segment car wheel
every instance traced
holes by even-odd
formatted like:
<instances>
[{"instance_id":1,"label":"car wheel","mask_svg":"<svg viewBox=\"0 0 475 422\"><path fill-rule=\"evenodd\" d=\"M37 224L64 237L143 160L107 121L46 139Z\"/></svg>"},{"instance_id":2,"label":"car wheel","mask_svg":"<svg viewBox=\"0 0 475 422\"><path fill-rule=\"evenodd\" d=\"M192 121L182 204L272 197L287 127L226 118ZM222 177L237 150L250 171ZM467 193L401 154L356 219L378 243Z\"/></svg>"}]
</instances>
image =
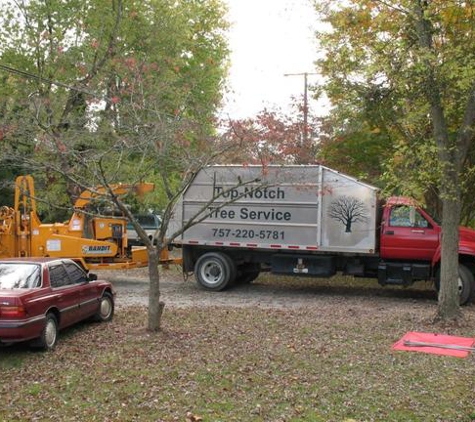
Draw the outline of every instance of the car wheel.
<instances>
[{"instance_id":1,"label":"car wheel","mask_svg":"<svg viewBox=\"0 0 475 422\"><path fill-rule=\"evenodd\" d=\"M234 283L236 276L236 264L230 257L223 253L213 252L209 252L201 256L196 262L194 271L197 280L200 286L207 290L220 291L228 287Z\"/></svg>"},{"instance_id":2,"label":"car wheel","mask_svg":"<svg viewBox=\"0 0 475 422\"><path fill-rule=\"evenodd\" d=\"M458 273L459 271L458 283L459 301L460 305L464 305L469 303L474 300L475 292L475 281L474 276L472 273L465 265L459 264ZM440 268L439 268L436 275L435 286L437 293L440 288Z\"/></svg>"},{"instance_id":3,"label":"car wheel","mask_svg":"<svg viewBox=\"0 0 475 422\"><path fill-rule=\"evenodd\" d=\"M112 320L114 312L114 302L112 296L109 292L105 292L101 298L100 301L98 310L94 317L95 320L99 322L107 322Z\"/></svg>"},{"instance_id":4,"label":"car wheel","mask_svg":"<svg viewBox=\"0 0 475 422\"><path fill-rule=\"evenodd\" d=\"M39 338L32 343L32 346L39 348L43 350L52 350L55 346L57 341L59 329L58 328L58 321L56 317L53 313L47 313L45 321L45 325L41 334Z\"/></svg>"}]
</instances>

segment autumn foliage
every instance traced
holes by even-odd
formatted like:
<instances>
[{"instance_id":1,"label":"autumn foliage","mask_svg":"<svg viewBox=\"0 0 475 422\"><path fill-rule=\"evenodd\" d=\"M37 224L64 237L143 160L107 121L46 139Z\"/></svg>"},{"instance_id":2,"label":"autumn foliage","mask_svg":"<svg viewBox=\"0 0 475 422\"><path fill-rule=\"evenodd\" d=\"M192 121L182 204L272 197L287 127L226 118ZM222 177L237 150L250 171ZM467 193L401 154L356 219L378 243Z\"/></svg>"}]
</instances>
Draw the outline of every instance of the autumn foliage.
<instances>
[{"instance_id":1,"label":"autumn foliage","mask_svg":"<svg viewBox=\"0 0 475 422\"><path fill-rule=\"evenodd\" d=\"M271 164L316 164L316 155L318 147L317 134L320 123L319 119L314 116L309 116L307 126L305 128L302 117L303 108L299 104L294 103L290 114L285 114L281 111L265 109L252 118L226 122L224 138L229 142L239 145L239 149L228 157L229 163L239 163L264 165Z\"/></svg>"}]
</instances>

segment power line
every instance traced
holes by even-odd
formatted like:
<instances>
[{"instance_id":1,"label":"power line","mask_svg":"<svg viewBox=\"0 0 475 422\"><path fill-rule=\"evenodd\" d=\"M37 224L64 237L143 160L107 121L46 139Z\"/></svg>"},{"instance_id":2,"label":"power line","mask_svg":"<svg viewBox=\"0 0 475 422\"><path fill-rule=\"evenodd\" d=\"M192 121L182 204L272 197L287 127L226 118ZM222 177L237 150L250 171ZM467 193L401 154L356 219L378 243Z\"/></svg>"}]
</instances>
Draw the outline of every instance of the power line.
<instances>
[{"instance_id":1,"label":"power line","mask_svg":"<svg viewBox=\"0 0 475 422\"><path fill-rule=\"evenodd\" d=\"M25 77L29 79L33 79L42 82L47 83L64 88L70 90L74 91L105 100L106 101L111 101L103 96L76 86L71 85L35 74L25 71L13 68L4 64L0 64L0 69L1 69L7 72Z\"/></svg>"},{"instance_id":2,"label":"power line","mask_svg":"<svg viewBox=\"0 0 475 422\"><path fill-rule=\"evenodd\" d=\"M76 92L85 94L90 96L104 101L108 103L113 103L112 99L104 95L100 95L94 92L86 90L86 89L71 85L55 80L48 78L32 73L14 68L0 63L0 70L3 70L9 73L25 77L25 78L37 80L37 81L47 83L70 90ZM176 116L168 113L161 112L159 113L162 117L176 119ZM154 111L156 110L146 108L149 110Z\"/></svg>"}]
</instances>

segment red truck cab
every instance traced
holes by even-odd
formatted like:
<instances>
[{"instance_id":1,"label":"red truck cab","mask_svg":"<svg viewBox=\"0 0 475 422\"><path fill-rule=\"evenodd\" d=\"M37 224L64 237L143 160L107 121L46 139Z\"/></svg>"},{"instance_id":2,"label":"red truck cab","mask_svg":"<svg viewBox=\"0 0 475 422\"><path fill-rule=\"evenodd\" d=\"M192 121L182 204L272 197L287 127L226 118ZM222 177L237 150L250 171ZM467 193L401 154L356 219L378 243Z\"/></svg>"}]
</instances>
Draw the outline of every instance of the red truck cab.
<instances>
[{"instance_id":1,"label":"red truck cab","mask_svg":"<svg viewBox=\"0 0 475 422\"><path fill-rule=\"evenodd\" d=\"M390 197L383 207L380 232L380 253L381 263L378 270L378 278L381 284L407 284L418 279L434 278L437 289L439 282L438 278L441 250L441 227L434 219L411 198L401 197ZM459 272L459 290L461 297L461 304L473 300L475 293L474 271L475 267L475 230L461 227L459 243L459 264L462 269ZM404 265L407 273L404 278ZM403 282L395 282L399 278Z\"/></svg>"},{"instance_id":2,"label":"red truck cab","mask_svg":"<svg viewBox=\"0 0 475 422\"><path fill-rule=\"evenodd\" d=\"M390 197L383 208L383 215L381 223L380 250L380 255L382 259L404 259L428 261L432 262L440 246L441 229L434 219L422 209L418 207L413 199L402 197Z\"/></svg>"}]
</instances>

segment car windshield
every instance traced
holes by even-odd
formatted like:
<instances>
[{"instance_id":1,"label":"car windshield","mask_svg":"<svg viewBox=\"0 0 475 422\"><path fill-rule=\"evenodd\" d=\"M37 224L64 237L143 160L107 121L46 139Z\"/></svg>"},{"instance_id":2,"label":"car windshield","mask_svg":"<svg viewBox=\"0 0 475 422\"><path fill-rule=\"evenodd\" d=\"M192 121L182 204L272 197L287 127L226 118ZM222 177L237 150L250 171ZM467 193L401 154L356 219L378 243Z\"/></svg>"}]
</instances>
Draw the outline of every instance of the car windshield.
<instances>
[{"instance_id":1,"label":"car windshield","mask_svg":"<svg viewBox=\"0 0 475 422\"><path fill-rule=\"evenodd\" d=\"M36 264L32 264L0 263L0 289L12 289L25 288L23 289L38 287L40 286L40 266Z\"/></svg>"}]
</instances>

